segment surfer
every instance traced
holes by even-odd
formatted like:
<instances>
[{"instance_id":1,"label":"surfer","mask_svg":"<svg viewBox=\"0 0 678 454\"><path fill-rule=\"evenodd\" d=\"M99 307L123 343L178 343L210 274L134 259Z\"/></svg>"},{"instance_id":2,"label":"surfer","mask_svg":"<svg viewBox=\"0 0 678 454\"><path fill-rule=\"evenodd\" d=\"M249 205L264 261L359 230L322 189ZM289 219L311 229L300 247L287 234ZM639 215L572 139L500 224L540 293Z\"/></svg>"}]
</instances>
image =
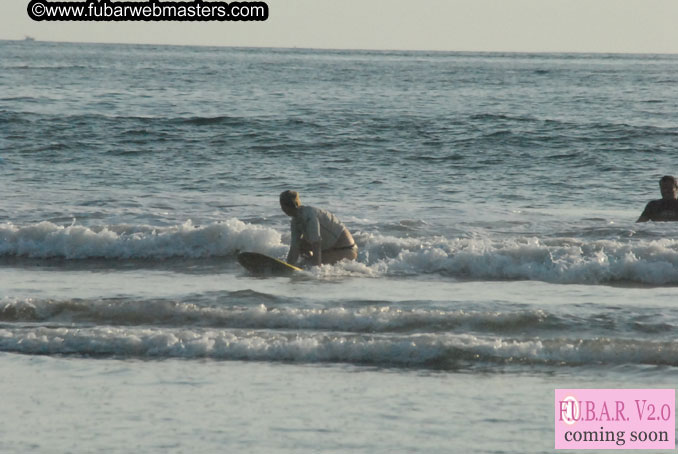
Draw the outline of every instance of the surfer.
<instances>
[{"instance_id":1,"label":"surfer","mask_svg":"<svg viewBox=\"0 0 678 454\"><path fill-rule=\"evenodd\" d=\"M672 176L662 176L659 183L662 199L650 201L646 206L643 212L636 222L659 221L678 221L678 181Z\"/></svg>"},{"instance_id":2,"label":"surfer","mask_svg":"<svg viewBox=\"0 0 678 454\"><path fill-rule=\"evenodd\" d=\"M343 259L356 260L358 253L358 248L350 232L338 218L328 211L309 206L302 206L298 192L289 190L280 193L280 204L283 212L292 218L291 223L291 244L287 259L288 263L295 264L301 254L310 257L311 265L318 266L325 264L333 264Z\"/></svg>"}]
</instances>

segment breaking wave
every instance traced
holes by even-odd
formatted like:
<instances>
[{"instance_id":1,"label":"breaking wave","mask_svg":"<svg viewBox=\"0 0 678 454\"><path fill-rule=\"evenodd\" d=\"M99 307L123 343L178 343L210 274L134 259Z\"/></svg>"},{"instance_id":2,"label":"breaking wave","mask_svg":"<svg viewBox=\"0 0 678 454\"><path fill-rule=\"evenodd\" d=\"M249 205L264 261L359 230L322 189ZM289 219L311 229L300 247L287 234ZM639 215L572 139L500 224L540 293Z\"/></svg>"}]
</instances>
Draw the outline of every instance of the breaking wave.
<instances>
[{"instance_id":1,"label":"breaking wave","mask_svg":"<svg viewBox=\"0 0 678 454\"><path fill-rule=\"evenodd\" d=\"M678 285L678 239L642 239L632 238L601 240L566 238L541 239L534 237L495 238L481 237L452 239L444 237L405 238L358 232L355 236L360 249L359 261L329 267L323 273L376 277L438 274L445 277L467 280L532 280L564 284L601 284ZM23 226L10 223L0 224L0 257L22 257L36 259L58 258L67 260L104 259L114 260L231 257L238 251L252 251L283 258L288 246L283 243L283 235L274 228L245 223L237 219L195 227L191 221L168 227L156 227L144 225L113 225L96 227L76 225L62 226L47 222Z\"/></svg>"},{"instance_id":2,"label":"breaking wave","mask_svg":"<svg viewBox=\"0 0 678 454\"><path fill-rule=\"evenodd\" d=\"M469 309L452 304L442 309L429 308L426 303L411 302L403 306L380 302L327 303L327 307L305 307L305 302L253 292L232 292L221 296L219 301L107 299L57 301L53 300L7 299L0 301L0 351L27 354L93 356L152 359L170 358L341 363L395 367L416 367L450 369L483 367L495 368L509 365L563 367L593 365L678 366L678 343L672 335L678 325L678 312L644 308L601 315L595 308L578 308L557 312L511 305L504 307Z\"/></svg>"},{"instance_id":3,"label":"breaking wave","mask_svg":"<svg viewBox=\"0 0 678 454\"><path fill-rule=\"evenodd\" d=\"M62 226L47 222L20 227L10 223L0 224L0 255L33 258L61 258L74 260L98 258L113 259L161 259L181 257L190 258L200 258L231 255L240 250L250 250L273 255L280 255L285 248L282 244L280 234L273 229L247 224L236 219L204 226L194 226L190 220L183 224L169 227L157 227L141 225L122 225L95 227L89 227L77 225Z\"/></svg>"},{"instance_id":4,"label":"breaking wave","mask_svg":"<svg viewBox=\"0 0 678 454\"><path fill-rule=\"evenodd\" d=\"M27 354L99 356L113 357L157 359L170 358L205 358L225 360L288 361L306 363L325 362L404 367L428 367L448 369L509 364L567 366L594 365L645 365L678 366L678 342L609 338L577 339L567 338L536 340L486 337L469 334L363 334L286 331L205 329L169 329L138 327L42 327L26 329L0 329L0 351Z\"/></svg>"}]
</instances>

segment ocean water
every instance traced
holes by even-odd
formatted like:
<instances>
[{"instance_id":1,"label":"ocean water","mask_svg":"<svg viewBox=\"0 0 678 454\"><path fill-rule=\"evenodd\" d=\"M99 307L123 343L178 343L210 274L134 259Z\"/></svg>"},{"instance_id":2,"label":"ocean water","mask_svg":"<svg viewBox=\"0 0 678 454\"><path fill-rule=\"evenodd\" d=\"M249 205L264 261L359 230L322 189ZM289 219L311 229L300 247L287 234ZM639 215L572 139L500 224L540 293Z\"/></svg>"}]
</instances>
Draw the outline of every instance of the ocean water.
<instances>
[{"instance_id":1,"label":"ocean water","mask_svg":"<svg viewBox=\"0 0 678 454\"><path fill-rule=\"evenodd\" d=\"M553 450L553 389L675 387L678 379L678 225L634 222L648 201L659 197L658 178L674 173L678 127L678 55L512 54L342 51L0 42L0 372L3 400L0 433L1 452L370 452L459 452L534 453ZM358 261L313 269L283 279L249 276L235 261L237 251L249 250L284 257L289 243L289 219L279 210L278 195L284 189L298 189L304 203L331 210L350 228L360 248Z\"/></svg>"}]
</instances>

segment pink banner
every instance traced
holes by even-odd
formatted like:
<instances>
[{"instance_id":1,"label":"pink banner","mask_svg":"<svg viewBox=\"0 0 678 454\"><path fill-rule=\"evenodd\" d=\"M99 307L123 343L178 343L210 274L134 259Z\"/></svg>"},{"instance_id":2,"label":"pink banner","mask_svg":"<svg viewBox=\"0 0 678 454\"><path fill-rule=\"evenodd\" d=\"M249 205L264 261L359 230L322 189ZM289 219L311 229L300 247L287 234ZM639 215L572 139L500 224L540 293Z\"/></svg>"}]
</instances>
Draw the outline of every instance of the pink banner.
<instances>
[{"instance_id":1,"label":"pink banner","mask_svg":"<svg viewBox=\"0 0 678 454\"><path fill-rule=\"evenodd\" d=\"M582 449L675 449L675 389L555 389L555 449Z\"/></svg>"}]
</instances>

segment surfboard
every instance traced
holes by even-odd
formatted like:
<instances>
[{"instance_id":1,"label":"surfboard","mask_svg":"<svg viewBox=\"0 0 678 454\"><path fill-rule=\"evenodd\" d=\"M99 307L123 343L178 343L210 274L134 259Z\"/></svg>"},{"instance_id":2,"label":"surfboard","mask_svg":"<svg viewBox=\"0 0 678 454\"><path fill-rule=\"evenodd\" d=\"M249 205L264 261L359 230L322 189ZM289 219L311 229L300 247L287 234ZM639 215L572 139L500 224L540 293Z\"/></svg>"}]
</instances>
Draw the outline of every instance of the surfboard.
<instances>
[{"instance_id":1,"label":"surfboard","mask_svg":"<svg viewBox=\"0 0 678 454\"><path fill-rule=\"evenodd\" d=\"M283 261L263 254L252 252L242 252L237 255L237 259L240 264L251 273L259 275L271 275L282 276L289 275L302 269Z\"/></svg>"}]
</instances>

